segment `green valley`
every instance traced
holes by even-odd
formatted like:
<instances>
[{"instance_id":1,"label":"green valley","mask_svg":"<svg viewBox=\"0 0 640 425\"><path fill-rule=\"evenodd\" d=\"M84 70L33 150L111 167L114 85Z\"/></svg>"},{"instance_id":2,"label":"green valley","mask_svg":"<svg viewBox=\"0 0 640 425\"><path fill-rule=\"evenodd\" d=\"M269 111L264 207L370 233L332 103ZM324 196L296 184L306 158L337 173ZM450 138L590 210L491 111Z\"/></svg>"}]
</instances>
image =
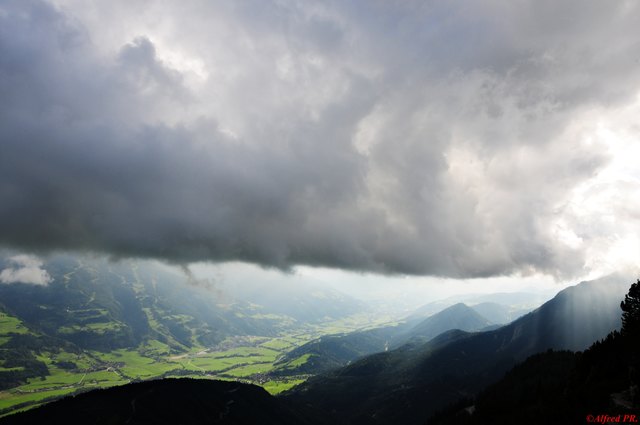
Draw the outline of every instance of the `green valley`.
<instances>
[{"instance_id":1,"label":"green valley","mask_svg":"<svg viewBox=\"0 0 640 425\"><path fill-rule=\"evenodd\" d=\"M147 341L135 349L118 349L107 352L84 350L75 353L62 350L56 352L43 349L37 357L37 361L42 362L48 371L47 375L28 377L27 383L0 391L0 414L6 414L27 407L31 407L74 392L125 384L134 381L165 377L191 377L195 378L233 380L261 385L271 393L276 394L304 381L309 376L269 376L275 362L291 350L317 337L333 332L337 328L344 330L357 330L360 326L371 325L372 319L360 314L347 320L331 322L325 325L307 326L303 331L271 337L235 337L224 341L216 347L206 348L201 345L181 354L175 354L168 345L156 340ZM2 314L0 325L0 338L9 339L16 329L27 332L19 320L6 314ZM16 368L0 367L0 374Z\"/></svg>"},{"instance_id":2,"label":"green valley","mask_svg":"<svg viewBox=\"0 0 640 425\"><path fill-rule=\"evenodd\" d=\"M0 416L35 406L69 394L151 379L169 377L188 377L206 379L233 380L261 385L274 395L305 381L310 375L272 374L280 360L289 352L320 336L390 324L391 317L373 315L356 307L348 315L332 317L320 311L316 312L322 319L289 316L276 308L239 299L218 303L214 292L207 288L187 285L165 268L140 262L114 263L103 261L57 257L46 264L54 279L48 286L0 285ZM328 299L332 304L341 300L334 294Z\"/></svg>"}]
</instances>

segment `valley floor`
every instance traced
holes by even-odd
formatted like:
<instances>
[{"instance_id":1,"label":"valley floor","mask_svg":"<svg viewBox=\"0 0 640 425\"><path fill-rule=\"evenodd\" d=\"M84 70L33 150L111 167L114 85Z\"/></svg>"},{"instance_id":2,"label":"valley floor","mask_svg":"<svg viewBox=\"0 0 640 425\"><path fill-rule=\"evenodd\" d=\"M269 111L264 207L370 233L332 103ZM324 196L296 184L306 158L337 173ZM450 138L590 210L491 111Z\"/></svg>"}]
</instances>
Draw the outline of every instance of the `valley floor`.
<instances>
[{"instance_id":1,"label":"valley floor","mask_svg":"<svg viewBox=\"0 0 640 425\"><path fill-rule=\"evenodd\" d=\"M156 340L148 341L135 349L122 349L104 352L86 350L79 353L60 351L56 353L44 351L36 357L46 364L50 373L47 377L30 378L26 384L0 392L0 417L19 411L28 409L73 393L125 384L130 382L165 377L188 377L206 379L233 380L260 385L272 394L277 394L305 381L309 375L272 377L269 373L278 367L274 363L289 351L319 336L358 330L392 323L391 318L360 314L346 318L313 325L307 324L294 331L283 333L276 337L240 336L227 339L214 347L193 347L190 351L182 353L171 352L169 346ZM21 331L21 324L6 314L0 322L0 344L2 338ZM64 369L69 364L74 364L73 369Z\"/></svg>"}]
</instances>

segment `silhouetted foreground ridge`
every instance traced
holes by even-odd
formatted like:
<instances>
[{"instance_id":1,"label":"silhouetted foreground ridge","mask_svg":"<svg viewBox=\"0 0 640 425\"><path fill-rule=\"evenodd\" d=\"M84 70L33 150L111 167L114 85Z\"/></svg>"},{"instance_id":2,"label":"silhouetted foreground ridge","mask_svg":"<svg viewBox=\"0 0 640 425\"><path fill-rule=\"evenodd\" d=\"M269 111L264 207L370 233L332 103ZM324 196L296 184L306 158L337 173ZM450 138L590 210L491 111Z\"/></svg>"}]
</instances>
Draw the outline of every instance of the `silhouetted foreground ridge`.
<instances>
[{"instance_id":1,"label":"silhouetted foreground ridge","mask_svg":"<svg viewBox=\"0 0 640 425\"><path fill-rule=\"evenodd\" d=\"M530 424L640 423L640 281L633 284L621 305L622 311L622 328L620 332L615 331L583 352L555 352L551 351L533 356L515 367L502 379L481 392L477 397L461 400L450 408L432 418L428 425L455 425L472 424L477 425Z\"/></svg>"},{"instance_id":2,"label":"silhouetted foreground ridge","mask_svg":"<svg viewBox=\"0 0 640 425\"><path fill-rule=\"evenodd\" d=\"M304 425L310 423L286 407L277 399L271 396L261 387L241 383L209 380L179 379L166 379L135 383L119 387L93 391L72 397L68 397L40 408L9 416L0 420L1 424L57 424L78 425L101 424L124 424L193 425L197 424L246 425Z\"/></svg>"}]
</instances>

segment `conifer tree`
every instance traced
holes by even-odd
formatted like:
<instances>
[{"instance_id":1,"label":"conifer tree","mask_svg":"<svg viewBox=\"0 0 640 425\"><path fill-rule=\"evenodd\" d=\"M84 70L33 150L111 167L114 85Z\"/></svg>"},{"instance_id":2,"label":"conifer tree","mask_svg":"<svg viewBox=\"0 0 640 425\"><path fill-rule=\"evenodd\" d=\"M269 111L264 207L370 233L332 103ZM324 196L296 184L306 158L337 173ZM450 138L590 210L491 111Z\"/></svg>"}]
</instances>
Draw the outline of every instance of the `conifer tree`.
<instances>
[{"instance_id":1,"label":"conifer tree","mask_svg":"<svg viewBox=\"0 0 640 425\"><path fill-rule=\"evenodd\" d=\"M640 279L637 282L632 284L623 302L622 301L620 306L623 312L622 317L622 326L621 333L627 337L632 336L640 338Z\"/></svg>"}]
</instances>

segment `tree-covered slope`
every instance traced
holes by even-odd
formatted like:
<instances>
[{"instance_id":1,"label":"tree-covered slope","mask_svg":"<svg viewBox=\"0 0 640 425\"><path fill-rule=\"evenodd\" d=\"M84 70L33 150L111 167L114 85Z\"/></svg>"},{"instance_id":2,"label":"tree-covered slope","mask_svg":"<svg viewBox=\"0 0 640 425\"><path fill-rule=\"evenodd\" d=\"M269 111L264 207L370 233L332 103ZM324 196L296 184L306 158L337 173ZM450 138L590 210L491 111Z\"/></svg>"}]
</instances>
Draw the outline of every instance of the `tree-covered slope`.
<instances>
[{"instance_id":1,"label":"tree-covered slope","mask_svg":"<svg viewBox=\"0 0 640 425\"><path fill-rule=\"evenodd\" d=\"M316 423L303 417L257 386L233 382L185 379L167 379L135 383L109 389L97 390L60 400L36 409L16 414L0 419L0 423L8 425L50 423L74 425L99 424L148 424L169 425L182 424L259 425L302 425Z\"/></svg>"},{"instance_id":2,"label":"tree-covered slope","mask_svg":"<svg viewBox=\"0 0 640 425\"><path fill-rule=\"evenodd\" d=\"M537 424L544 417L545 423L554 424L581 423L632 423L640 419L640 393L637 388L640 382L640 295L640 281L632 286L623 304L623 325L620 333L615 331L583 352L547 352L532 356L512 369L500 380L487 388L475 397L461 400L451 407L431 418L429 425L455 425L471 424L476 425Z\"/></svg>"},{"instance_id":3,"label":"tree-covered slope","mask_svg":"<svg viewBox=\"0 0 640 425\"><path fill-rule=\"evenodd\" d=\"M613 279L583 283L564 291L535 311L498 330L473 334L450 332L422 345L408 345L395 350L366 357L343 368L311 379L287 395L294 402L310 405L320 410L337 412L335 416L345 418L352 424L389 424L396 423L415 424L422 423L437 410L465 395L471 396L500 377L515 364L533 354L552 349L584 349L592 342L601 338L620 326L619 305L628 285Z\"/></svg>"}]
</instances>

